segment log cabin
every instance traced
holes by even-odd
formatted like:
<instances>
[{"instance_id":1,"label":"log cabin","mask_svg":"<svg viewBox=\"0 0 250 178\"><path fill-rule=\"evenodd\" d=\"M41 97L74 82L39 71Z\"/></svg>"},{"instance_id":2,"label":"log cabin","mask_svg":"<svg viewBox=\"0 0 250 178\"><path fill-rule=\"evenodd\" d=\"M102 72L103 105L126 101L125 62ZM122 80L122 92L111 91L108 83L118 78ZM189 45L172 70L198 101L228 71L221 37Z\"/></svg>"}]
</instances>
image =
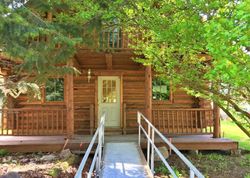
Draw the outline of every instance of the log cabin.
<instances>
[{"instance_id":1,"label":"log cabin","mask_svg":"<svg viewBox=\"0 0 250 178\"><path fill-rule=\"evenodd\" d=\"M69 60L68 65L75 67L82 73L78 75L69 74L60 78L53 78L49 79L50 85L42 88L41 100L30 101L27 95L22 95L17 98L8 98L8 109L2 109L0 128L0 135L28 135L33 136L56 135L65 135L69 137L76 135L92 135L94 131L98 126L100 116L103 112L107 112L106 128L106 132L112 134L128 134L137 132L137 111L141 112L163 133L167 135L191 135L212 134L216 138L220 137L220 125L218 107L212 105L210 101L188 95L185 91L180 88L173 90L171 87L170 82L157 77L154 72L151 66L145 66L133 60L136 56L130 46L131 41L126 33L114 30L110 32L103 32L99 35L101 40L96 40L95 48L99 50L88 47L80 47L73 58Z\"/></svg>"}]
</instances>

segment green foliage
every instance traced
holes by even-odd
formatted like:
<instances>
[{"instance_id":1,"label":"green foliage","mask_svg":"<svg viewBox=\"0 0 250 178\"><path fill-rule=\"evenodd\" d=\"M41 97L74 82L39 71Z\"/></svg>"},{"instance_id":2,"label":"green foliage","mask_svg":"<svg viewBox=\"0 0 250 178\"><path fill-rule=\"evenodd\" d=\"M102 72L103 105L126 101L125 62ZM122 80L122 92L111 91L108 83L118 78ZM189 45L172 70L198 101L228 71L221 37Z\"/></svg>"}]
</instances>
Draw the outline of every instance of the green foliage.
<instances>
[{"instance_id":1,"label":"green foliage","mask_svg":"<svg viewBox=\"0 0 250 178\"><path fill-rule=\"evenodd\" d=\"M54 168L50 170L49 170L48 174L53 177L58 177L59 175L62 171L60 168Z\"/></svg>"},{"instance_id":2,"label":"green foliage","mask_svg":"<svg viewBox=\"0 0 250 178\"><path fill-rule=\"evenodd\" d=\"M57 164L60 165L60 168L65 171L70 167L70 164L67 162L61 162Z\"/></svg>"},{"instance_id":3,"label":"green foliage","mask_svg":"<svg viewBox=\"0 0 250 178\"><path fill-rule=\"evenodd\" d=\"M226 138L228 138L239 142L239 146L241 149L250 150L250 138L247 137L233 122L229 120L223 120L221 121L221 125L222 135Z\"/></svg>"},{"instance_id":4,"label":"green foliage","mask_svg":"<svg viewBox=\"0 0 250 178\"><path fill-rule=\"evenodd\" d=\"M225 162L225 157L223 155L214 153L215 154L210 154L206 156L206 159L213 161L214 160L223 162L224 160Z\"/></svg>"},{"instance_id":5,"label":"green foliage","mask_svg":"<svg viewBox=\"0 0 250 178\"><path fill-rule=\"evenodd\" d=\"M41 0L33 1L11 0L2 0L0 4L0 47L2 54L12 62L12 76L5 81L3 90L5 94L15 91L12 95L20 94L19 87L20 82L36 83L39 86L43 85L49 77L61 77L69 73L78 73L76 69L66 65L67 61L74 57L77 50L78 46L86 45L91 46L93 42L93 34L94 28L97 32L105 28L109 22L114 20L114 16L109 11L110 6L119 6L120 2L115 2L105 1L97 2L89 0L83 1L71 1L67 0L63 1L45 1ZM53 19L50 18L50 12Z\"/></svg>"},{"instance_id":6,"label":"green foliage","mask_svg":"<svg viewBox=\"0 0 250 178\"><path fill-rule=\"evenodd\" d=\"M0 157L3 157L7 155L8 153L8 151L4 149L0 149Z\"/></svg>"},{"instance_id":7,"label":"green foliage","mask_svg":"<svg viewBox=\"0 0 250 178\"><path fill-rule=\"evenodd\" d=\"M204 151L206 152L201 152L197 155L188 155L188 157L192 162L193 164L197 166L198 170L200 170L205 177L242 177L249 172L249 166L250 166L248 158L249 154L244 154L243 151L241 156L234 156L227 154L219 152L212 151Z\"/></svg>"},{"instance_id":8,"label":"green foliage","mask_svg":"<svg viewBox=\"0 0 250 178\"><path fill-rule=\"evenodd\" d=\"M163 163L161 164L160 165L155 167L155 173L157 174L170 175L170 177L172 177L171 174L165 165ZM176 167L172 167L172 168L177 176L180 177L182 176L182 173L178 171Z\"/></svg>"},{"instance_id":9,"label":"green foliage","mask_svg":"<svg viewBox=\"0 0 250 178\"><path fill-rule=\"evenodd\" d=\"M49 79L46 84L46 90L45 88L46 96L46 101L63 101L64 99L64 80L63 78L59 78L57 79Z\"/></svg>"},{"instance_id":10,"label":"green foliage","mask_svg":"<svg viewBox=\"0 0 250 178\"><path fill-rule=\"evenodd\" d=\"M169 173L169 171L163 163L160 165L155 167L155 172L156 174L160 173L161 174L168 175Z\"/></svg>"},{"instance_id":11,"label":"green foliage","mask_svg":"<svg viewBox=\"0 0 250 178\"><path fill-rule=\"evenodd\" d=\"M250 178L250 173L248 173L243 177L246 178Z\"/></svg>"},{"instance_id":12,"label":"green foliage","mask_svg":"<svg viewBox=\"0 0 250 178\"><path fill-rule=\"evenodd\" d=\"M154 78L152 82L152 96L154 100L169 100L170 98L170 88L169 81L164 80L160 78Z\"/></svg>"},{"instance_id":13,"label":"green foliage","mask_svg":"<svg viewBox=\"0 0 250 178\"><path fill-rule=\"evenodd\" d=\"M89 0L83 1L58 0L52 1L29 1L24 4L20 2L18 6L10 6L16 1L4 0L0 2L0 47L5 55L15 62L20 61L13 69L15 78L8 79L13 82L6 87L18 90L17 84L21 81L35 83L39 86L50 77L59 77L68 73L74 73L75 69L66 66L66 62L74 56L78 45L86 45L91 46L93 42L93 30L116 30L121 29L130 33L130 38L136 42L133 46L135 53L142 57L135 60L146 65L152 65L155 71L171 83L173 87L180 86L193 95L212 100L229 111L245 129L245 133L250 133L250 114L244 111L242 105L250 102L250 49L250 0L240 1L227 0L213 1L166 1L136 0L132 1L116 0L93 1ZM53 22L46 18L49 11L53 14ZM142 33L142 39L135 38L135 32Z\"/></svg>"},{"instance_id":14,"label":"green foliage","mask_svg":"<svg viewBox=\"0 0 250 178\"><path fill-rule=\"evenodd\" d=\"M166 77L171 82L173 86L181 86L192 95L201 97L212 100L228 109L231 114L239 120L250 136L250 115L244 111L242 107L243 103L249 103L250 99L250 53L249 49L250 43L250 22L250 15L249 11L250 7L250 1L228 1L224 0L220 1L175 1L167 2L165 1L157 2L149 0L134 0L124 11L125 16L131 19L122 21L127 27L127 31L133 33L136 29L143 33L144 38L140 41L136 40L137 44L132 47L136 49L137 54L144 57L136 60L146 65L151 64L155 71Z\"/></svg>"},{"instance_id":15,"label":"green foliage","mask_svg":"<svg viewBox=\"0 0 250 178\"><path fill-rule=\"evenodd\" d=\"M246 167L250 165L250 154L248 154L241 160L240 165L244 167L245 166Z\"/></svg>"},{"instance_id":16,"label":"green foliage","mask_svg":"<svg viewBox=\"0 0 250 178\"><path fill-rule=\"evenodd\" d=\"M78 156L73 155L71 156L65 160L63 160L69 164L69 165L78 164L80 160Z\"/></svg>"}]
</instances>

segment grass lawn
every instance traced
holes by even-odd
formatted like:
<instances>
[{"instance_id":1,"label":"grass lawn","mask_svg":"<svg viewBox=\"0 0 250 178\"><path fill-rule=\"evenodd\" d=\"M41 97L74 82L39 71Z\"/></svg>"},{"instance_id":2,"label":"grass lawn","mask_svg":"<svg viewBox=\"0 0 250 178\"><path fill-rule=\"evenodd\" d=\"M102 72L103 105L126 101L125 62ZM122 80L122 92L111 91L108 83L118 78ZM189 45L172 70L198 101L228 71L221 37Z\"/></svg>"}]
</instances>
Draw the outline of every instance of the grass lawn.
<instances>
[{"instance_id":1,"label":"grass lawn","mask_svg":"<svg viewBox=\"0 0 250 178\"><path fill-rule=\"evenodd\" d=\"M250 155L249 153L238 156L234 156L224 152L218 151L200 151L198 155L192 154L184 153L187 158L196 166L206 178L250 178ZM173 154L167 160L174 170L178 177L183 178L189 178L189 171L183 163L177 156ZM156 174L159 178L171 178L170 174L166 167L161 162L155 166Z\"/></svg>"},{"instance_id":2,"label":"grass lawn","mask_svg":"<svg viewBox=\"0 0 250 178\"><path fill-rule=\"evenodd\" d=\"M184 152L185 156L197 167L206 178L250 178L250 140L232 121L228 120L221 120L221 126L222 134L226 138L233 140L238 141L240 148L246 150L241 152L241 155L230 155L230 152L218 151L200 151L198 155L187 153L189 152ZM189 171L180 159L173 153L167 160L170 165L174 168L174 170L178 177L183 178L189 178ZM159 178L171 178L170 174L166 167L160 163L155 166L156 174Z\"/></svg>"},{"instance_id":3,"label":"grass lawn","mask_svg":"<svg viewBox=\"0 0 250 178\"><path fill-rule=\"evenodd\" d=\"M249 150L250 152L250 138L243 132L239 129L237 125L230 120L222 120L221 122L221 126L222 136L224 135L225 138L228 138L239 142L239 147L242 149Z\"/></svg>"}]
</instances>

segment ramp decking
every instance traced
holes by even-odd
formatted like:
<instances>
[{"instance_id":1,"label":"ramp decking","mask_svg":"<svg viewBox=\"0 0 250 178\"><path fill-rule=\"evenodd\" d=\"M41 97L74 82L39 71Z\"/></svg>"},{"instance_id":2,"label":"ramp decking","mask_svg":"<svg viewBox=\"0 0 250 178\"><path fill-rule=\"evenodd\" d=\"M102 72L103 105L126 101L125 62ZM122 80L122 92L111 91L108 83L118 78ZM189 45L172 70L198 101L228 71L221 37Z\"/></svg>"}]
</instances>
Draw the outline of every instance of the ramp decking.
<instances>
[{"instance_id":1,"label":"ramp decking","mask_svg":"<svg viewBox=\"0 0 250 178\"><path fill-rule=\"evenodd\" d=\"M130 142L116 143L110 142L105 144L104 151L103 165L100 177L103 178L136 178L151 178L153 177L147 164L143 154L141 150L135 142Z\"/></svg>"}]
</instances>

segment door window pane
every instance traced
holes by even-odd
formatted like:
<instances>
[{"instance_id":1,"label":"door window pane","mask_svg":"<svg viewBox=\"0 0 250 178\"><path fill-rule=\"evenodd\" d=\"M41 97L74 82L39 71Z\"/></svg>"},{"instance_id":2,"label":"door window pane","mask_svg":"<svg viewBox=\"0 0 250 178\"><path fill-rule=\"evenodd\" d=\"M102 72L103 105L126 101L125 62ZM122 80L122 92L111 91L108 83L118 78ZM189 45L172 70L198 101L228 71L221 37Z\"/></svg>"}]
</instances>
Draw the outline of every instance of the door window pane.
<instances>
[{"instance_id":1,"label":"door window pane","mask_svg":"<svg viewBox=\"0 0 250 178\"><path fill-rule=\"evenodd\" d=\"M116 83L116 81L114 80L103 80L102 85L103 89L102 87L102 103L116 103L117 101Z\"/></svg>"}]
</instances>

